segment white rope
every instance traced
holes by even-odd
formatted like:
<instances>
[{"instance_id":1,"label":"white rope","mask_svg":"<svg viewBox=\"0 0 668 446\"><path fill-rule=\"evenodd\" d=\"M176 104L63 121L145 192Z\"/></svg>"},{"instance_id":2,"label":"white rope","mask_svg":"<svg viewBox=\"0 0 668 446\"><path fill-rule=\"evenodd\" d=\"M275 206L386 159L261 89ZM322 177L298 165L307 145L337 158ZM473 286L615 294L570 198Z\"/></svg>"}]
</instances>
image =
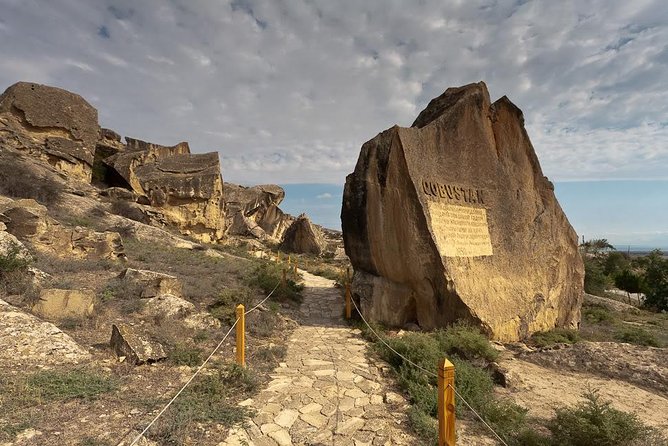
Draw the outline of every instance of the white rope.
<instances>
[{"instance_id":1,"label":"white rope","mask_svg":"<svg viewBox=\"0 0 668 446\"><path fill-rule=\"evenodd\" d=\"M452 388L455 393L464 403L478 418L496 437L504 446L508 446L507 444L500 435L496 433L494 429L484 420L482 416L477 413L473 408L463 397L456 389L455 387L448 383L448 387Z\"/></svg>"},{"instance_id":2,"label":"white rope","mask_svg":"<svg viewBox=\"0 0 668 446\"><path fill-rule=\"evenodd\" d=\"M398 352L387 343L370 325L366 320L357 306L355 301L352 297L350 299L361 318L366 325L377 338L389 349L408 363L431 376L438 377L438 374L432 371L428 370L413 362ZM456 394L464 403L496 437L504 446L508 446L507 444L482 417L472 407L454 387L448 383L448 387L451 387Z\"/></svg>"},{"instance_id":3,"label":"white rope","mask_svg":"<svg viewBox=\"0 0 668 446\"><path fill-rule=\"evenodd\" d=\"M165 412L189 385L208 363L224 342L231 333L239 321L238 317L223 338L211 353L190 378L180 389L176 394L146 427L132 442L129 446L134 446L150 428ZM259 307L271 297L281 283L281 281L279 281L272 291L259 303L243 314L246 315L257 309ZM123 442L121 440L117 446Z\"/></svg>"}]
</instances>

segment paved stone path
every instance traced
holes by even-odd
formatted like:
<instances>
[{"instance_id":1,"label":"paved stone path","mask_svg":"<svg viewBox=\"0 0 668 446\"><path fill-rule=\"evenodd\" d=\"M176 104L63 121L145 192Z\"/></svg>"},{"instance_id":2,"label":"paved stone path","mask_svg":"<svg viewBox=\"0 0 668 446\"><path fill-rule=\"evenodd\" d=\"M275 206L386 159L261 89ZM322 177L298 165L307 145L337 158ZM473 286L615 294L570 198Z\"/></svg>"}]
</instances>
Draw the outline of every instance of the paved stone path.
<instances>
[{"instance_id":1,"label":"paved stone path","mask_svg":"<svg viewBox=\"0 0 668 446\"><path fill-rule=\"evenodd\" d=\"M300 325L293 333L289 341L285 361L275 370L267 387L254 398L240 404L256 409L257 415L242 427L231 430L226 440L219 445L277 446L300 445L372 446L379 445L416 445L420 442L407 433L406 402L403 397L393 391L391 382L386 376L387 365L366 358L366 343L362 338L359 330L350 328L342 319L342 299L333 281L301 271L305 283L304 300L301 306Z\"/></svg>"}]
</instances>

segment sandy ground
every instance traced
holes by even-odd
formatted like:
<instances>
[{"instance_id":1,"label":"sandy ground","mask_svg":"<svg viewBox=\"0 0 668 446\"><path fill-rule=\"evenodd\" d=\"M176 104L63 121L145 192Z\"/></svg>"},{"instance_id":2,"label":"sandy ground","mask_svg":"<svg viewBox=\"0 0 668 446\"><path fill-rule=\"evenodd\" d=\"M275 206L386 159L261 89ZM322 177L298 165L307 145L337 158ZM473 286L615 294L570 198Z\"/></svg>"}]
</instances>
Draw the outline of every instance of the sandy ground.
<instances>
[{"instance_id":1,"label":"sandy ground","mask_svg":"<svg viewBox=\"0 0 668 446\"><path fill-rule=\"evenodd\" d=\"M566 405L571 406L581 401L581 395L589 389L597 389L604 400L610 400L615 408L629 412L635 412L644 423L659 429L668 434L668 399L637 387L624 381L598 377L594 375L564 371L560 372L556 370L539 366L529 362L513 358L502 361L501 365L509 371L513 387L509 389L504 389L500 392L513 398L516 402L529 410L529 415L547 419L554 415L554 408Z\"/></svg>"}]
</instances>

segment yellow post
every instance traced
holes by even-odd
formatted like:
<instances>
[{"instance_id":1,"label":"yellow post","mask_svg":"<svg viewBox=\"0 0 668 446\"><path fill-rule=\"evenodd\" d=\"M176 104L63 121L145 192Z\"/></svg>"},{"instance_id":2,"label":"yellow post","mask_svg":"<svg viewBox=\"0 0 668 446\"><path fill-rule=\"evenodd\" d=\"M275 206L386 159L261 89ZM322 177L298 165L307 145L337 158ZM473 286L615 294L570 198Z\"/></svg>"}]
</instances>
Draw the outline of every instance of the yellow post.
<instances>
[{"instance_id":1,"label":"yellow post","mask_svg":"<svg viewBox=\"0 0 668 446\"><path fill-rule=\"evenodd\" d=\"M295 262L293 272L296 279L298 276L298 265L296 260Z\"/></svg>"},{"instance_id":2,"label":"yellow post","mask_svg":"<svg viewBox=\"0 0 668 446\"><path fill-rule=\"evenodd\" d=\"M281 281L282 287L286 287L287 283L286 270L284 267L282 270L282 277Z\"/></svg>"},{"instance_id":3,"label":"yellow post","mask_svg":"<svg viewBox=\"0 0 668 446\"><path fill-rule=\"evenodd\" d=\"M280 251L277 251L277 263L281 263L281 255Z\"/></svg>"},{"instance_id":4,"label":"yellow post","mask_svg":"<svg viewBox=\"0 0 668 446\"><path fill-rule=\"evenodd\" d=\"M236 313L238 320L236 327L236 361L238 365L245 368L245 310L244 305L240 304L236 308Z\"/></svg>"},{"instance_id":5,"label":"yellow post","mask_svg":"<svg viewBox=\"0 0 668 446\"><path fill-rule=\"evenodd\" d=\"M346 281L345 290L345 313L346 319L350 319L352 311L351 306L351 298L352 298L351 294L350 283Z\"/></svg>"},{"instance_id":6,"label":"yellow post","mask_svg":"<svg viewBox=\"0 0 668 446\"><path fill-rule=\"evenodd\" d=\"M289 267L291 264L291 257L292 256L288 255L288 259L287 263Z\"/></svg>"},{"instance_id":7,"label":"yellow post","mask_svg":"<svg viewBox=\"0 0 668 446\"><path fill-rule=\"evenodd\" d=\"M455 446L455 395L454 391L455 379L455 373L454 366L448 359L444 359L439 362L438 373L438 418L439 446Z\"/></svg>"}]
</instances>

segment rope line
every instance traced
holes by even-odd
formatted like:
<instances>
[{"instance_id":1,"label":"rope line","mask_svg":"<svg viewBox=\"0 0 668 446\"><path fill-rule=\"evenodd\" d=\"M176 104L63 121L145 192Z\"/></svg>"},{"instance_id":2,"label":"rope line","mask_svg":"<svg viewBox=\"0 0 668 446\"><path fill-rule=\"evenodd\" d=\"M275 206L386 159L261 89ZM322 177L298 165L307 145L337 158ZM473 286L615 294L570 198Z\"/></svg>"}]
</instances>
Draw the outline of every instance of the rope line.
<instances>
[{"instance_id":1,"label":"rope line","mask_svg":"<svg viewBox=\"0 0 668 446\"><path fill-rule=\"evenodd\" d=\"M455 393L465 404L478 418L496 437L504 446L508 446L502 437L497 434L493 428L484 420L482 416L477 413L475 409L470 405L456 389L455 387L448 383L448 387L452 388Z\"/></svg>"},{"instance_id":2,"label":"rope line","mask_svg":"<svg viewBox=\"0 0 668 446\"><path fill-rule=\"evenodd\" d=\"M438 374L432 371L428 370L413 362L397 351L388 344L371 326L366 320L359 309L354 299L351 297L351 301L360 317L373 334L390 350L411 365L431 376L438 378ZM503 439L473 408L455 388L453 385L448 384L448 387L451 387L456 394L464 403L478 418L494 435L504 446L509 446Z\"/></svg>"},{"instance_id":3,"label":"rope line","mask_svg":"<svg viewBox=\"0 0 668 446\"><path fill-rule=\"evenodd\" d=\"M129 446L134 446L150 428L166 411L204 368L219 349L239 322L239 318L237 318L223 338L190 378L180 389L174 396L165 406L144 429L132 442ZM257 309L259 307L271 297L281 283L281 281L279 281L271 292L259 303L243 314L246 315ZM122 441L118 443L120 445Z\"/></svg>"}]
</instances>

